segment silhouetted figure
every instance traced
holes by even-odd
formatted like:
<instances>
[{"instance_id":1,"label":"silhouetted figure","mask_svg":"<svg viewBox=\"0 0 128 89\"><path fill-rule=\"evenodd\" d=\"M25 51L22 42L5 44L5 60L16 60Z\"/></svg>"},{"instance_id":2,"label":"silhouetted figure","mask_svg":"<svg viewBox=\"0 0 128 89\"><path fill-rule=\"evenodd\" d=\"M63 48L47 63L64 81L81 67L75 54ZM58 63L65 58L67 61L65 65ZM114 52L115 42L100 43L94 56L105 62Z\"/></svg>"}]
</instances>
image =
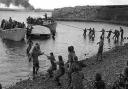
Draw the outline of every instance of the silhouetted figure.
<instances>
[{"instance_id":1,"label":"silhouetted figure","mask_svg":"<svg viewBox=\"0 0 128 89\"><path fill-rule=\"evenodd\" d=\"M81 71L80 73L80 70L79 65L75 64L71 64L74 65L72 67L72 71L73 71L71 75L71 83L70 88L73 89L84 89L83 83L84 75Z\"/></svg>"},{"instance_id":2,"label":"silhouetted figure","mask_svg":"<svg viewBox=\"0 0 128 89\"><path fill-rule=\"evenodd\" d=\"M59 69L57 73L57 75L56 75L54 80L56 81L58 86L62 85L61 84L59 78L64 75L65 72L64 63L62 56L58 56L59 62L55 63L58 65L59 65Z\"/></svg>"},{"instance_id":3,"label":"silhouetted figure","mask_svg":"<svg viewBox=\"0 0 128 89\"><path fill-rule=\"evenodd\" d=\"M108 34L107 38L110 39L111 33L112 33L112 29L111 28L108 32L107 30Z\"/></svg>"},{"instance_id":4,"label":"silhouetted figure","mask_svg":"<svg viewBox=\"0 0 128 89\"><path fill-rule=\"evenodd\" d=\"M95 89L105 89L106 87L105 88L105 83L102 79L101 74L97 73L95 77L94 86Z\"/></svg>"},{"instance_id":5,"label":"silhouetted figure","mask_svg":"<svg viewBox=\"0 0 128 89\"><path fill-rule=\"evenodd\" d=\"M85 27L83 35L86 36L87 29Z\"/></svg>"},{"instance_id":6,"label":"silhouetted figure","mask_svg":"<svg viewBox=\"0 0 128 89\"><path fill-rule=\"evenodd\" d=\"M29 39L27 43L28 43L28 48L27 46L26 52L30 63L31 59L30 50L32 49L33 43L31 39Z\"/></svg>"},{"instance_id":7,"label":"silhouetted figure","mask_svg":"<svg viewBox=\"0 0 128 89\"><path fill-rule=\"evenodd\" d=\"M68 57L68 61L67 62L69 66L67 76L68 74L69 86L71 82L71 77L72 69L72 65L74 61L74 59L76 55L74 49L74 47L73 46L69 46L68 49L68 54L69 52Z\"/></svg>"},{"instance_id":8,"label":"silhouetted figure","mask_svg":"<svg viewBox=\"0 0 128 89\"><path fill-rule=\"evenodd\" d=\"M103 39L105 36L105 30L103 28L101 32L103 33L101 35Z\"/></svg>"},{"instance_id":9,"label":"silhouetted figure","mask_svg":"<svg viewBox=\"0 0 128 89\"><path fill-rule=\"evenodd\" d=\"M47 20L47 13L44 14L46 15L44 15L46 20Z\"/></svg>"},{"instance_id":10,"label":"silhouetted figure","mask_svg":"<svg viewBox=\"0 0 128 89\"><path fill-rule=\"evenodd\" d=\"M50 53L50 56L47 56L48 60L50 60L51 66L48 70L47 73L48 71L49 77L53 77L53 70L54 72L57 68L57 66L55 62L56 61L53 53Z\"/></svg>"},{"instance_id":11,"label":"silhouetted figure","mask_svg":"<svg viewBox=\"0 0 128 89\"><path fill-rule=\"evenodd\" d=\"M11 24L12 22L12 18L10 16L9 21Z\"/></svg>"},{"instance_id":12,"label":"silhouetted figure","mask_svg":"<svg viewBox=\"0 0 128 89\"><path fill-rule=\"evenodd\" d=\"M95 29L93 27L92 33L92 37L95 38Z\"/></svg>"},{"instance_id":13,"label":"silhouetted figure","mask_svg":"<svg viewBox=\"0 0 128 89\"><path fill-rule=\"evenodd\" d=\"M34 28L30 25L28 25L27 28L27 34L26 32L27 38L29 38L31 37L32 30Z\"/></svg>"},{"instance_id":14,"label":"silhouetted figure","mask_svg":"<svg viewBox=\"0 0 128 89\"><path fill-rule=\"evenodd\" d=\"M35 76L37 73L39 69L39 62L38 58L39 56L44 54L45 53L41 52L40 47L38 43L36 43L30 55L31 55L33 62L33 78L34 80Z\"/></svg>"},{"instance_id":15,"label":"silhouetted figure","mask_svg":"<svg viewBox=\"0 0 128 89\"><path fill-rule=\"evenodd\" d=\"M122 27L120 27L121 39L123 39L124 31Z\"/></svg>"},{"instance_id":16,"label":"silhouetted figure","mask_svg":"<svg viewBox=\"0 0 128 89\"><path fill-rule=\"evenodd\" d=\"M100 62L102 59L103 50L104 42L104 37L103 39L101 34L100 42L96 43L100 45L99 46L97 55L97 59L98 61L100 56L101 57Z\"/></svg>"},{"instance_id":17,"label":"silhouetted figure","mask_svg":"<svg viewBox=\"0 0 128 89\"><path fill-rule=\"evenodd\" d=\"M114 31L114 36L113 37L116 42L119 40L120 32L117 30Z\"/></svg>"}]
</instances>

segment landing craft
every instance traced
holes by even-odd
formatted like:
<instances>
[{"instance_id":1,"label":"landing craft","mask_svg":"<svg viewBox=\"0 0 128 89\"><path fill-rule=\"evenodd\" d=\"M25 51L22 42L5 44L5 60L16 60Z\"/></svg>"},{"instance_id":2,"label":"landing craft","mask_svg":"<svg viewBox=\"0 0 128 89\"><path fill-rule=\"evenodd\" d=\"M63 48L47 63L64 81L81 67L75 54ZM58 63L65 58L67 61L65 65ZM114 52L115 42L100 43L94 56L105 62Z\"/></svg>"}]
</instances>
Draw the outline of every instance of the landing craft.
<instances>
[{"instance_id":1,"label":"landing craft","mask_svg":"<svg viewBox=\"0 0 128 89\"><path fill-rule=\"evenodd\" d=\"M2 39L6 39L16 41L20 41L24 39L26 32L26 28L18 28L8 29L2 30L4 29L0 28L0 36Z\"/></svg>"}]
</instances>

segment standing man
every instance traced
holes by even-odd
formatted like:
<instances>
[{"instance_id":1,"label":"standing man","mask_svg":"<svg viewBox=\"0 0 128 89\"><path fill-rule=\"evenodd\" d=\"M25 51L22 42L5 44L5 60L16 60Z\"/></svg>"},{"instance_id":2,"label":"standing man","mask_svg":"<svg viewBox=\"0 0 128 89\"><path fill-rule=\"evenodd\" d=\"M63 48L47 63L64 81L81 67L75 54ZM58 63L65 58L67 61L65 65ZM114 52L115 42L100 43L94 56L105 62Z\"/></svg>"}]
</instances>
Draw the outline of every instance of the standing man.
<instances>
[{"instance_id":1,"label":"standing man","mask_svg":"<svg viewBox=\"0 0 128 89\"><path fill-rule=\"evenodd\" d=\"M82 35L86 36L87 29L85 27L84 32L84 34Z\"/></svg>"},{"instance_id":2,"label":"standing man","mask_svg":"<svg viewBox=\"0 0 128 89\"><path fill-rule=\"evenodd\" d=\"M122 27L120 27L121 36L121 40L123 40L123 37L124 31Z\"/></svg>"},{"instance_id":3,"label":"standing man","mask_svg":"<svg viewBox=\"0 0 128 89\"><path fill-rule=\"evenodd\" d=\"M53 77L53 70L54 72L57 68L57 66L55 62L56 61L53 53L51 51L50 56L47 56L48 60L50 60L51 63L51 67L48 69L47 73L48 71L49 77Z\"/></svg>"},{"instance_id":4,"label":"standing man","mask_svg":"<svg viewBox=\"0 0 128 89\"><path fill-rule=\"evenodd\" d=\"M111 33L112 33L112 29L111 28L108 32L107 30L108 34L107 38L110 39Z\"/></svg>"},{"instance_id":5,"label":"standing man","mask_svg":"<svg viewBox=\"0 0 128 89\"><path fill-rule=\"evenodd\" d=\"M31 39L29 37L27 44L28 42L28 46L26 50L28 58L29 58L29 63L31 61L30 52L31 48L32 50L33 43Z\"/></svg>"},{"instance_id":6,"label":"standing man","mask_svg":"<svg viewBox=\"0 0 128 89\"><path fill-rule=\"evenodd\" d=\"M99 50L98 48L97 58L97 62L98 60L101 61L102 61L102 56L104 43L104 38L101 37L100 40L101 41L96 44L99 44ZM99 57L101 57L101 59L99 60Z\"/></svg>"},{"instance_id":7,"label":"standing man","mask_svg":"<svg viewBox=\"0 0 128 89\"><path fill-rule=\"evenodd\" d=\"M45 54L43 53L45 52L41 52L40 47L41 46L37 43L36 43L33 49L31 55L32 60L33 58L33 78L35 78L35 76L37 73L39 69L39 63L38 56Z\"/></svg>"}]
</instances>

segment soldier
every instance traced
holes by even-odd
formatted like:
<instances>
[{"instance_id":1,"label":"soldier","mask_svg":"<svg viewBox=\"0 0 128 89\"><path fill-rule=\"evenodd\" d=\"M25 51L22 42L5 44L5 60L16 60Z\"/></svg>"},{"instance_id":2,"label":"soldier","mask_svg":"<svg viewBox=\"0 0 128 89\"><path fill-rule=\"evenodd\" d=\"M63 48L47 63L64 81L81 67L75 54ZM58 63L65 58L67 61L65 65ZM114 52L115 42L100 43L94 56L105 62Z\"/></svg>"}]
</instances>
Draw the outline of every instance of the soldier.
<instances>
[{"instance_id":1,"label":"soldier","mask_svg":"<svg viewBox=\"0 0 128 89\"><path fill-rule=\"evenodd\" d=\"M59 78L64 75L65 72L64 63L62 56L58 56L59 62L58 62L55 64L59 65L59 69L57 75L57 77L56 75L54 80L58 83L57 84L59 87L61 85L60 82Z\"/></svg>"},{"instance_id":2,"label":"soldier","mask_svg":"<svg viewBox=\"0 0 128 89\"><path fill-rule=\"evenodd\" d=\"M39 63L38 56L45 54L43 53L45 52L41 52L40 47L38 43L36 43L30 55L31 55L31 57L33 60L33 78L35 78L35 76L37 73L39 69Z\"/></svg>"},{"instance_id":3,"label":"soldier","mask_svg":"<svg viewBox=\"0 0 128 89\"><path fill-rule=\"evenodd\" d=\"M26 50L27 55L30 63L31 60L30 51L32 49L33 43L31 39L29 37L28 42L28 46Z\"/></svg>"},{"instance_id":4,"label":"soldier","mask_svg":"<svg viewBox=\"0 0 128 89\"><path fill-rule=\"evenodd\" d=\"M107 30L108 34L107 38L110 39L111 33L112 33L112 29L111 28L108 32Z\"/></svg>"},{"instance_id":5,"label":"soldier","mask_svg":"<svg viewBox=\"0 0 128 89\"><path fill-rule=\"evenodd\" d=\"M97 73L95 77L94 86L95 89L105 89L105 84L103 80L102 79L101 74Z\"/></svg>"},{"instance_id":6,"label":"soldier","mask_svg":"<svg viewBox=\"0 0 128 89\"><path fill-rule=\"evenodd\" d=\"M53 70L54 72L57 68L57 66L55 62L56 61L53 53L51 51L50 56L47 56L48 60L50 60L51 66L48 70L47 73L48 71L49 77L53 77Z\"/></svg>"},{"instance_id":7,"label":"soldier","mask_svg":"<svg viewBox=\"0 0 128 89\"><path fill-rule=\"evenodd\" d=\"M101 30L102 33L101 35L103 39L105 35L105 30L103 28L102 31Z\"/></svg>"},{"instance_id":8,"label":"soldier","mask_svg":"<svg viewBox=\"0 0 128 89\"><path fill-rule=\"evenodd\" d=\"M100 56L101 57L100 62L102 60L102 56L104 43L104 37L103 39L101 34L100 42L96 43L99 44L99 47L97 55L97 59L98 61Z\"/></svg>"},{"instance_id":9,"label":"soldier","mask_svg":"<svg viewBox=\"0 0 128 89\"><path fill-rule=\"evenodd\" d=\"M82 72L81 73L78 66L74 66L72 67L73 73L71 75L71 83L70 88L73 89L84 89L83 83L84 75Z\"/></svg>"},{"instance_id":10,"label":"soldier","mask_svg":"<svg viewBox=\"0 0 128 89\"><path fill-rule=\"evenodd\" d=\"M122 27L120 27L121 39L122 41L123 37L124 31Z\"/></svg>"},{"instance_id":11,"label":"soldier","mask_svg":"<svg viewBox=\"0 0 128 89\"><path fill-rule=\"evenodd\" d=\"M85 27L84 32L84 34L82 35L86 36L87 29Z\"/></svg>"}]
</instances>

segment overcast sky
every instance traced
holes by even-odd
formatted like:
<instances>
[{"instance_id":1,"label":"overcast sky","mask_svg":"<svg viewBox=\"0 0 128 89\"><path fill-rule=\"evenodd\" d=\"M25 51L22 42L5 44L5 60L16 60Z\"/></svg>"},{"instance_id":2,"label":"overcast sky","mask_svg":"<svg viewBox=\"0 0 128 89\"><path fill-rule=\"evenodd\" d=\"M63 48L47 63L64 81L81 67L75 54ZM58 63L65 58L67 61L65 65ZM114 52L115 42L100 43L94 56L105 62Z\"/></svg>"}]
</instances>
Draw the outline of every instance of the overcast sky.
<instances>
[{"instance_id":1,"label":"overcast sky","mask_svg":"<svg viewBox=\"0 0 128 89\"><path fill-rule=\"evenodd\" d=\"M29 0L29 1L35 8L50 9L58 8L63 7L74 6L79 5L83 6L81 5L126 5L127 4L128 6L128 0Z\"/></svg>"}]
</instances>

